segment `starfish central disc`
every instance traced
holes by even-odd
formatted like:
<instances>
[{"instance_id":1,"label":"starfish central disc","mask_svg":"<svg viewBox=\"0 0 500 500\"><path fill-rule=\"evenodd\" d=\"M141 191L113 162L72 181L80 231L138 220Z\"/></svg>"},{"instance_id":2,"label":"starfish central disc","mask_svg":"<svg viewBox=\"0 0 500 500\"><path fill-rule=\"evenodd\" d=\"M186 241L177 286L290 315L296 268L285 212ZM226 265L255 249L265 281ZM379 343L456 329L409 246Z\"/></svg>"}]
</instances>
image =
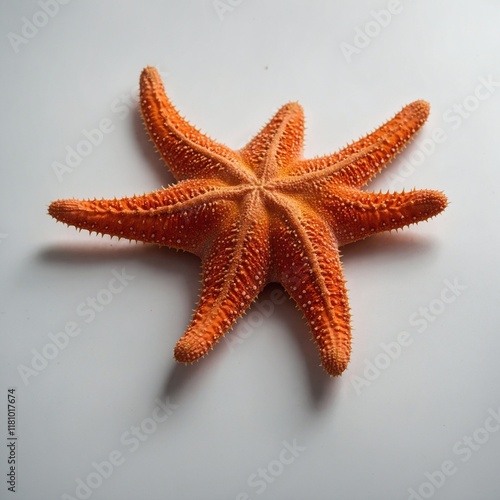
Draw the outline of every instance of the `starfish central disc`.
<instances>
[{"instance_id":1,"label":"starfish central disc","mask_svg":"<svg viewBox=\"0 0 500 500\"><path fill-rule=\"evenodd\" d=\"M360 189L404 148L428 117L429 105L423 101L412 102L378 129L335 153L310 159L303 159L304 117L299 103L287 103L243 149L233 150L209 138L187 122L176 110L166 95L158 72L150 66L143 70L140 80L140 104L145 126L159 153L178 181L172 185L146 195L110 200L60 200L50 204L49 213L59 221L88 231L171 247L198 255L202 261L202 284L199 302L187 330L175 348L175 358L182 362L192 362L205 355L245 312L268 282L278 282L283 286L305 316L319 350L322 366L331 375L340 375L348 365L351 349L350 313L338 247L377 233L400 228L435 216L447 206L446 196L439 191L423 190L387 194L366 192Z\"/></svg>"}]
</instances>

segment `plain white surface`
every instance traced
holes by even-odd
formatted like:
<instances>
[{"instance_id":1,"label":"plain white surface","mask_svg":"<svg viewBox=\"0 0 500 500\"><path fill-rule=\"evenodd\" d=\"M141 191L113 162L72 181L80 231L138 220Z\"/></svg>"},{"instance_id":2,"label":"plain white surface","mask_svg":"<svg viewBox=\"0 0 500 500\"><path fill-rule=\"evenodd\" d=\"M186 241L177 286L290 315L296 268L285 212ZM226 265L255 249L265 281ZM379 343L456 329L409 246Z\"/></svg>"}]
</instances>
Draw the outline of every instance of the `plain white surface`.
<instances>
[{"instance_id":1,"label":"plain white surface","mask_svg":"<svg viewBox=\"0 0 500 500\"><path fill-rule=\"evenodd\" d=\"M237 0L75 2L55 7L44 17L40 2L3 2L0 8L1 60L1 188L0 254L2 262L1 319L1 397L6 400L9 386L17 389L17 494L11 494L2 480L0 497L39 500L63 498L120 499L305 499L379 500L416 498L497 500L499 496L500 425L493 416L500 411L498 217L500 82L499 1L346 2ZM381 124L407 103L420 97L432 102L432 115L413 144L369 187L374 190L424 188L444 190L451 204L438 218L395 234L381 235L342 249L353 319L353 356L347 373L335 380L324 375L304 321L291 302L273 303L278 285L268 288L250 314L200 363L187 367L174 363L172 349L189 321L199 286L199 261L191 255L76 232L48 218L45 209L51 200L69 197L117 197L154 190L173 181L144 133L135 101L139 73L146 64L158 66L173 102L190 121L214 138L236 149L245 144L285 101L298 100L304 106L308 126L305 156L329 153ZM73 170L57 177L54 167L104 120L112 129ZM62 350L52 349L53 337L73 322L80 331ZM2 478L7 472L6 403L0 413ZM113 272L128 275L119 294L108 291ZM20 375L42 351L52 358L28 375ZM168 400L171 413L165 421L156 403ZM91 316L87 300L108 302ZM77 489L79 479L90 484L91 490ZM344 51L358 43L348 62ZM395 9L389 21L380 10ZM111 456L119 466L105 468ZM403 348L394 345L398 338L406 339ZM26 21L41 25L30 32Z\"/></svg>"}]
</instances>

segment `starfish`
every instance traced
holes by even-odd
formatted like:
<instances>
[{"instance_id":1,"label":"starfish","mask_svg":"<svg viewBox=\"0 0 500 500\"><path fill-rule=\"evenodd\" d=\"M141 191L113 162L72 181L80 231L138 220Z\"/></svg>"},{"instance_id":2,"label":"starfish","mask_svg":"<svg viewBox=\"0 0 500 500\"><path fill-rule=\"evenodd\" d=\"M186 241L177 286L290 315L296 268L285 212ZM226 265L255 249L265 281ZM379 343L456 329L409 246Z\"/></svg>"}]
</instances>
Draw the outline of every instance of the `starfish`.
<instances>
[{"instance_id":1,"label":"starfish","mask_svg":"<svg viewBox=\"0 0 500 500\"><path fill-rule=\"evenodd\" d=\"M380 232L394 230L431 218L444 210L448 201L443 193L431 189L397 193L371 193L360 189L401 151L427 119L430 105L424 101L416 101L408 105L378 129L335 153L310 159L303 159L304 117L302 108L296 101L284 105L254 138L241 150L233 150L204 135L181 116L168 98L156 68L146 67L140 76L140 106L145 126L156 148L178 182L149 194L109 200L57 200L50 205L49 214L65 224L92 232L160 245L193 253L202 259L202 283L199 301L188 328L175 347L174 356L177 361L189 363L203 357L246 311L268 283L279 282L294 300L308 322L319 351L323 368L331 375L339 375L347 368L351 351L350 311L338 247Z\"/></svg>"}]
</instances>

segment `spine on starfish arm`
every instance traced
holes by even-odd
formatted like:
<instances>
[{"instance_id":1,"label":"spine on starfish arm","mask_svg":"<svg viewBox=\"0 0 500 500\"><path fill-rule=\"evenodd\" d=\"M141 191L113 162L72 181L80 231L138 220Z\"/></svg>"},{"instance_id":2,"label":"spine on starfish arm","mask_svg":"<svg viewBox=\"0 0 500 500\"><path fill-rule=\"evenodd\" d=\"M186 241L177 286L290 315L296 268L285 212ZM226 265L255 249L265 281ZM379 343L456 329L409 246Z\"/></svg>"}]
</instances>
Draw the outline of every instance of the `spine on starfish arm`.
<instances>
[{"instance_id":1,"label":"spine on starfish arm","mask_svg":"<svg viewBox=\"0 0 500 500\"><path fill-rule=\"evenodd\" d=\"M51 203L48 210L49 214L57 220L70 226L102 234L135 240L139 240L140 235L142 239L154 237L153 228L148 220L150 212L162 205L161 194L157 194L157 203L150 197L136 197L108 200L104 199L82 200L73 199L59 200ZM146 227L149 234L145 235Z\"/></svg>"},{"instance_id":2,"label":"spine on starfish arm","mask_svg":"<svg viewBox=\"0 0 500 500\"><path fill-rule=\"evenodd\" d=\"M224 219L231 209L231 204L218 202L211 200L212 193L205 188L202 183L197 181L191 182L187 181L167 190L161 190L147 195L111 200L81 200L71 199L54 201L49 207L48 213L57 220L71 226L100 234L160 245L187 251L201 256L206 245L211 239L217 219ZM196 206L189 197L188 193L195 198L207 201Z\"/></svg>"},{"instance_id":3,"label":"spine on starfish arm","mask_svg":"<svg viewBox=\"0 0 500 500\"><path fill-rule=\"evenodd\" d=\"M177 180L200 178L223 178L233 180L240 180L244 179L248 176L234 168L234 162L239 163L241 159L236 152L210 138L201 132L181 116L166 94L160 75L154 67L146 67L143 71L140 78L140 103L144 124L157 150Z\"/></svg>"},{"instance_id":4,"label":"spine on starfish arm","mask_svg":"<svg viewBox=\"0 0 500 500\"><path fill-rule=\"evenodd\" d=\"M332 154L310 159L303 159L293 164L290 174L295 176L316 172L321 175L330 170L330 175L336 182L358 188L363 186L378 173L411 141L413 137L426 121L431 107L427 101L419 100L407 105L391 119L372 132Z\"/></svg>"},{"instance_id":5,"label":"spine on starfish arm","mask_svg":"<svg viewBox=\"0 0 500 500\"><path fill-rule=\"evenodd\" d=\"M339 247L381 232L395 230L430 219L443 211L447 205L447 198L442 192L433 190L413 190L408 192L394 193L379 193L365 192L347 188L341 203L334 199L327 199L322 205L327 213L327 218L337 237Z\"/></svg>"},{"instance_id":6,"label":"spine on starfish arm","mask_svg":"<svg viewBox=\"0 0 500 500\"><path fill-rule=\"evenodd\" d=\"M419 99L406 106L391 119L374 131L346 148L339 153L344 159L367 148L373 148L370 154L351 164L347 164L339 171L338 180L353 187L362 187L378 173L400 152L410 143L414 136L427 120L430 110L430 103Z\"/></svg>"},{"instance_id":7,"label":"spine on starfish arm","mask_svg":"<svg viewBox=\"0 0 500 500\"><path fill-rule=\"evenodd\" d=\"M326 372L333 376L340 375L347 367L350 358L351 348L350 313L346 289L338 250L332 240L330 231L325 223L314 216L299 215L289 212L288 222L275 220L272 244L275 262L276 278L282 284L306 318L311 328L311 332L319 350L322 365ZM295 244L298 238L300 245Z\"/></svg>"},{"instance_id":8,"label":"spine on starfish arm","mask_svg":"<svg viewBox=\"0 0 500 500\"><path fill-rule=\"evenodd\" d=\"M252 200L247 200L246 206L252 214L245 222L232 224L219 234L204 259L202 285L199 302L191 322L182 338L178 342L174 351L175 359L180 362L190 363L205 355L229 330L238 318L242 316L269 280L269 236L267 224L261 224L264 217L262 207L252 207Z\"/></svg>"}]
</instances>

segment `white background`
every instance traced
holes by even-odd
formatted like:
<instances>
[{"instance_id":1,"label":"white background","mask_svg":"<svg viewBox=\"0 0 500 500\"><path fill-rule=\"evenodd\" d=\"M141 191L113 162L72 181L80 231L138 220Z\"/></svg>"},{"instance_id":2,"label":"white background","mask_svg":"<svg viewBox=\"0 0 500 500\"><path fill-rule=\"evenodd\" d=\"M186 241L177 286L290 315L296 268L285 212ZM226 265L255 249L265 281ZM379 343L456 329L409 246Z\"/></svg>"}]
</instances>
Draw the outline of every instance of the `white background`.
<instances>
[{"instance_id":1,"label":"white background","mask_svg":"<svg viewBox=\"0 0 500 500\"><path fill-rule=\"evenodd\" d=\"M73 1L50 9L50 18L36 1L2 2L0 9L1 106L0 165L1 350L0 461L0 497L31 500L87 497L106 500L159 499L393 499L492 500L500 498L498 464L500 433L493 416L500 411L498 217L500 102L500 1L391 1L208 1ZM321 368L305 322L290 301L273 305L270 286L246 318L202 362L186 367L173 362L172 349L189 321L199 287L199 260L188 254L79 233L53 221L45 212L51 200L70 197L116 197L148 192L174 181L145 134L134 99L140 70L147 65L158 66L172 100L184 116L214 138L234 148L242 147L286 101L297 100L304 106L308 125L305 156L331 152L378 126L413 99L424 98L432 104L431 117L411 146L369 187L375 190L423 188L444 190L451 203L444 213L431 221L394 234L384 234L342 249L352 311L353 353L349 369L338 379L330 379ZM17 391L17 494L7 492L7 388ZM56 175L57 165L105 118L114 128L71 171ZM88 313L88 298L110 299L106 290L115 270L134 278L93 317ZM73 321L80 330L62 350L54 350L52 338ZM173 408L168 420L155 424L157 398ZM98 474L95 467L111 457L120 457L112 471ZM407 332L407 346L394 347L400 332ZM143 427L142 442L130 439L135 427ZM285 444L296 447L295 455L285 451ZM394 360L383 352L391 344ZM77 489L79 479L92 487Z\"/></svg>"}]
</instances>

